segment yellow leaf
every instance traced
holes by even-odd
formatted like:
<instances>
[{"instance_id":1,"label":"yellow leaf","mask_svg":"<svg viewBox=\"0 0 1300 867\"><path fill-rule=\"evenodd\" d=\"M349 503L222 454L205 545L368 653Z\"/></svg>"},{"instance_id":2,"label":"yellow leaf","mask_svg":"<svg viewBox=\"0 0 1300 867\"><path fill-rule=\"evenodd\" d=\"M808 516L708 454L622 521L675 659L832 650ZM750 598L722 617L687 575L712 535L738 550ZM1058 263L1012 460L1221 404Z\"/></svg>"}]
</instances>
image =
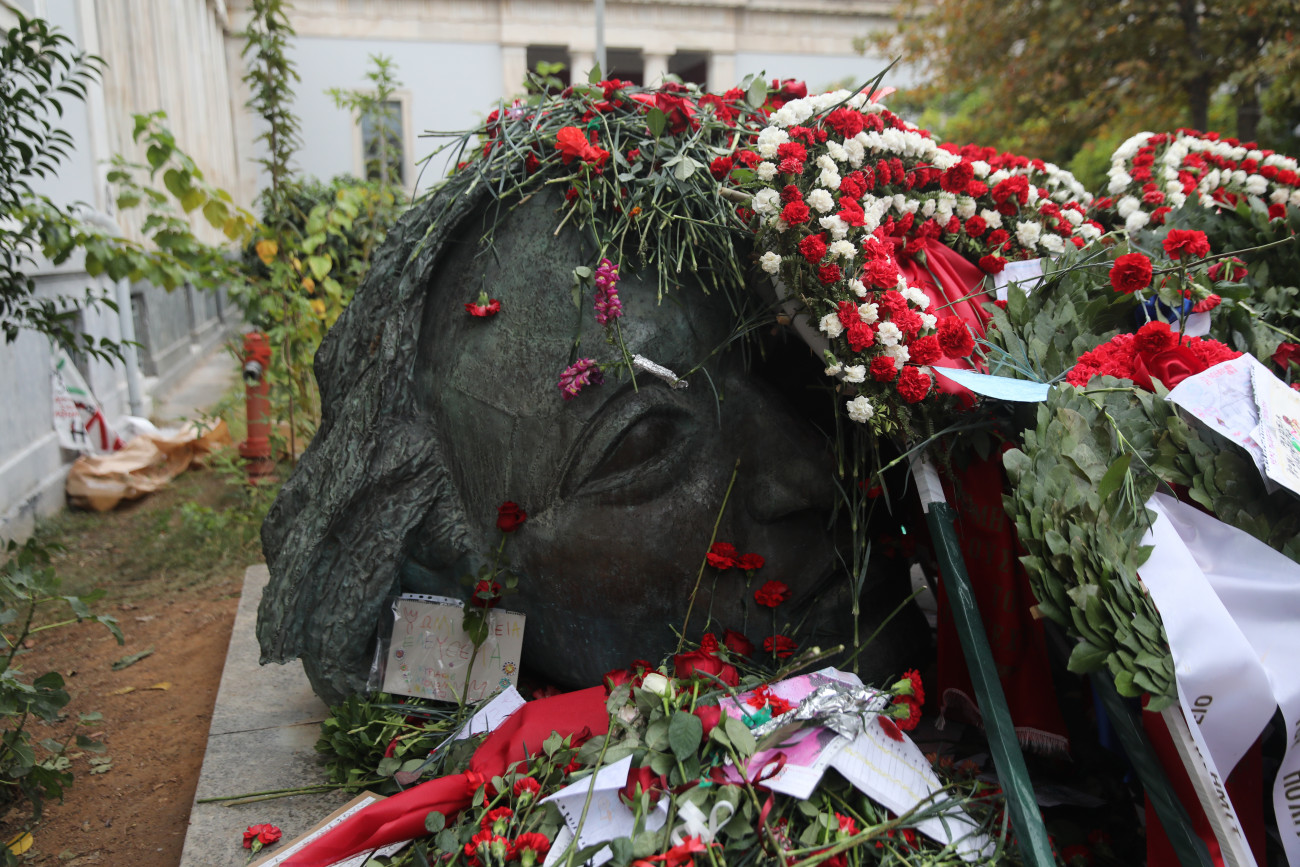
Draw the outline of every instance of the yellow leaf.
<instances>
[{"instance_id":1,"label":"yellow leaf","mask_svg":"<svg viewBox=\"0 0 1300 867\"><path fill-rule=\"evenodd\" d=\"M152 690L169 690L172 684L169 682L161 682L146 688Z\"/></svg>"},{"instance_id":2,"label":"yellow leaf","mask_svg":"<svg viewBox=\"0 0 1300 867\"><path fill-rule=\"evenodd\" d=\"M255 246L256 253L264 265L269 267L278 252L278 244L274 240L264 239L257 242Z\"/></svg>"},{"instance_id":3,"label":"yellow leaf","mask_svg":"<svg viewBox=\"0 0 1300 867\"><path fill-rule=\"evenodd\" d=\"M315 283L313 279L309 277L305 277L302 281L302 287L308 292L313 291L315 287Z\"/></svg>"},{"instance_id":4,"label":"yellow leaf","mask_svg":"<svg viewBox=\"0 0 1300 867\"><path fill-rule=\"evenodd\" d=\"M127 686L113 691L107 694L112 695L124 695L134 691L135 687L131 686Z\"/></svg>"},{"instance_id":5,"label":"yellow leaf","mask_svg":"<svg viewBox=\"0 0 1300 867\"><path fill-rule=\"evenodd\" d=\"M31 833L27 832L22 832L10 840L6 845L10 852L15 855L20 855L31 849L34 843L34 839Z\"/></svg>"},{"instance_id":6,"label":"yellow leaf","mask_svg":"<svg viewBox=\"0 0 1300 867\"><path fill-rule=\"evenodd\" d=\"M326 309L324 301L320 299L312 299L310 302L311 307L318 317L324 318L326 313Z\"/></svg>"}]
</instances>

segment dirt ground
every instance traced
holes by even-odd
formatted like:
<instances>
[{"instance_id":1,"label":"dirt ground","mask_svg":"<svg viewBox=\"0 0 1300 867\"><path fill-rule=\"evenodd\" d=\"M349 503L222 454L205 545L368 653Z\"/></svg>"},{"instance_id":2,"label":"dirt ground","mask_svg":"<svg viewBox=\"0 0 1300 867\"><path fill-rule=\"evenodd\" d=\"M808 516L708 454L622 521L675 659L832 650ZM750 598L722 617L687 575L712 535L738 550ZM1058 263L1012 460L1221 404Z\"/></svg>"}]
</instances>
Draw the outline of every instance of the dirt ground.
<instances>
[{"instance_id":1,"label":"dirt ground","mask_svg":"<svg viewBox=\"0 0 1300 867\"><path fill-rule=\"evenodd\" d=\"M108 514L68 513L41 534L69 548L54 564L65 583L64 592L84 593L97 586L107 593L92 609L117 618L126 638L123 646L100 624L84 623L37 633L17 665L32 676L52 669L62 674L71 699L67 718L98 710L104 719L80 731L102 741L108 749L101 755L70 750L75 780L62 802L49 803L23 863L47 865L178 865L246 565L259 560L255 530L238 491L207 469L186 473L170 489ZM34 739L65 736L75 727L70 721L52 732L37 724ZM0 827L7 841L25 818L15 809ZM114 672L112 663L145 651L152 651L138 662Z\"/></svg>"}]
</instances>

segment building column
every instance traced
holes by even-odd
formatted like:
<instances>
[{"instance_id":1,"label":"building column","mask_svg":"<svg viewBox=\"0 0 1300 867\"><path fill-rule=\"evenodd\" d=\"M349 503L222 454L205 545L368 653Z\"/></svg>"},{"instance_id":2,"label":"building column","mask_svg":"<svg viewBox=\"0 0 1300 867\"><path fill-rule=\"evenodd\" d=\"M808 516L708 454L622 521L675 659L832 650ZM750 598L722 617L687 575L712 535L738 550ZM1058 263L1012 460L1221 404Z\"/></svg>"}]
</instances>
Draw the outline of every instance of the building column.
<instances>
[{"instance_id":1,"label":"building column","mask_svg":"<svg viewBox=\"0 0 1300 867\"><path fill-rule=\"evenodd\" d=\"M522 45L501 45L502 67L502 99L508 99L524 91L523 85L526 75L529 71L527 61L527 47Z\"/></svg>"},{"instance_id":2,"label":"building column","mask_svg":"<svg viewBox=\"0 0 1300 867\"><path fill-rule=\"evenodd\" d=\"M707 78L708 90L712 92L721 93L728 89L738 86L739 82L736 75L736 59L734 53L711 53L709 57Z\"/></svg>"},{"instance_id":3,"label":"building column","mask_svg":"<svg viewBox=\"0 0 1300 867\"><path fill-rule=\"evenodd\" d=\"M647 87L651 87L661 83L663 78L668 73L668 54L643 53L643 84Z\"/></svg>"},{"instance_id":4,"label":"building column","mask_svg":"<svg viewBox=\"0 0 1300 867\"><path fill-rule=\"evenodd\" d=\"M595 56L593 51L581 50L569 48L571 66L570 73L570 84L586 82L589 73L595 65ZM603 75L608 71L602 70Z\"/></svg>"}]
</instances>

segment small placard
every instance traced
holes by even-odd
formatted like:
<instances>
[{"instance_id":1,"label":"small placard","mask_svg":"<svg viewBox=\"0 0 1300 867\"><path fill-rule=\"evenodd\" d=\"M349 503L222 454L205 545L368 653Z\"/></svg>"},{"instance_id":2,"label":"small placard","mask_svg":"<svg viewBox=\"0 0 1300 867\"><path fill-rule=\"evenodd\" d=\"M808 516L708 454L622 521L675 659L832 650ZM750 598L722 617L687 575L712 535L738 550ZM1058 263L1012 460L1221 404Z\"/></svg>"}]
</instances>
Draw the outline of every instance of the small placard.
<instances>
[{"instance_id":1,"label":"small placard","mask_svg":"<svg viewBox=\"0 0 1300 867\"><path fill-rule=\"evenodd\" d=\"M476 654L473 643L462 627L464 612L462 602L450 598L409 594L398 597L393 604L394 624L388 651L382 689L386 692L445 701L481 701L517 683L525 619L524 614L493 608L488 614L488 636Z\"/></svg>"},{"instance_id":2,"label":"small placard","mask_svg":"<svg viewBox=\"0 0 1300 867\"><path fill-rule=\"evenodd\" d=\"M1259 409L1259 426L1255 438L1263 448L1267 477L1300 495L1300 392L1293 390L1260 364L1252 373L1256 403Z\"/></svg>"}]
</instances>

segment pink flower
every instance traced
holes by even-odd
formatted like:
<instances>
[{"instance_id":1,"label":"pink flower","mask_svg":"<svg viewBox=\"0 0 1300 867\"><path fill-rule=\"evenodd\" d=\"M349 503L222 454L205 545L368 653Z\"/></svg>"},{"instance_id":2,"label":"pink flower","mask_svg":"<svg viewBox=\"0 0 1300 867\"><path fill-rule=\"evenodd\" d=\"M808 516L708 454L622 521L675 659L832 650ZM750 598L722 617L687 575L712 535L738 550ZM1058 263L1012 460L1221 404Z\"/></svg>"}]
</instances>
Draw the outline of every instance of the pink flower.
<instances>
[{"instance_id":1,"label":"pink flower","mask_svg":"<svg viewBox=\"0 0 1300 867\"><path fill-rule=\"evenodd\" d=\"M590 358L582 358L564 370L557 385L565 401L571 400L579 394L586 386L603 384L604 380L603 374L595 360Z\"/></svg>"}]
</instances>

